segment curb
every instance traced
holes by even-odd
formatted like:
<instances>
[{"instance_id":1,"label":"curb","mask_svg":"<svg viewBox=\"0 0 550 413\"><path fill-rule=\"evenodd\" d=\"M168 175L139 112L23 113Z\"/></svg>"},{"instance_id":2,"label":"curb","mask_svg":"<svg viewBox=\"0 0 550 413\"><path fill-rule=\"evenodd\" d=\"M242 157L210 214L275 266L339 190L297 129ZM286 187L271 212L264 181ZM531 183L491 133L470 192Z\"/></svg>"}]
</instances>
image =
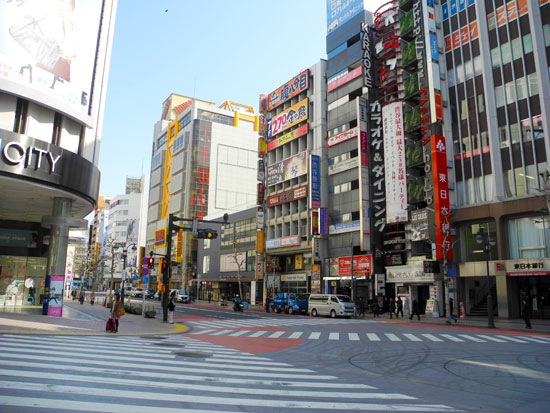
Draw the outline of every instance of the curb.
<instances>
[{"instance_id":1,"label":"curb","mask_svg":"<svg viewBox=\"0 0 550 413\"><path fill-rule=\"evenodd\" d=\"M39 331L31 330L27 331L21 330L0 330L0 334L32 335L52 335L75 336L151 336L158 335L177 334L181 334L189 330L189 327L183 324L175 324L172 329L163 331L147 332L123 333L116 333L116 334L104 332L81 332L57 330L53 331Z\"/></svg>"}]
</instances>

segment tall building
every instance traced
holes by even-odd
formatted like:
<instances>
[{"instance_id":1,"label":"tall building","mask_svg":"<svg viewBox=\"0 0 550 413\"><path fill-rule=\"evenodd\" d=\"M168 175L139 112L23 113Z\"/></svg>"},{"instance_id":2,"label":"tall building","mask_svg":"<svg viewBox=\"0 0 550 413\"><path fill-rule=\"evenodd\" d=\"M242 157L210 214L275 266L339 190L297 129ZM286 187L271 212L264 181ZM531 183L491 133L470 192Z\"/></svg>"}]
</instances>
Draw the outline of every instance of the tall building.
<instances>
[{"instance_id":1,"label":"tall building","mask_svg":"<svg viewBox=\"0 0 550 413\"><path fill-rule=\"evenodd\" d=\"M456 181L453 222L456 232L455 260L460 278L459 288L467 313L487 312L486 292L491 291L495 310L500 317L519 317L522 297L528 298L534 317L550 318L550 233L547 202L550 188L547 157L550 152L549 126L550 106L550 1L514 1L470 0L466 1L442 1L439 14L441 26L437 33L442 37L440 58L446 69L442 74L446 81L445 133L449 147L453 148L452 164Z\"/></svg>"},{"instance_id":2,"label":"tall building","mask_svg":"<svg viewBox=\"0 0 550 413\"><path fill-rule=\"evenodd\" d=\"M83 218L91 212L97 202L100 176L97 166L116 6L116 0L93 2L82 0L67 2L51 0L29 0L24 2L3 2L0 6L0 58L2 62L0 73L0 192L0 307L38 304L37 298L45 294L44 286L49 286L49 296L62 296L63 290L69 228L88 227ZM62 300L44 301L43 314L61 316Z\"/></svg>"},{"instance_id":3,"label":"tall building","mask_svg":"<svg viewBox=\"0 0 550 413\"><path fill-rule=\"evenodd\" d=\"M253 205L256 200L258 129L258 118L253 108L227 101L218 108L212 103L173 94L164 102L161 120L155 126L151 170L147 224L146 253L165 255L168 220L170 214L189 220L197 218L199 225L205 216ZM173 233L173 241L171 280L172 288L186 288L196 268L197 256L197 243L190 231L184 231L178 245L177 238ZM158 288L158 264L150 279L150 286ZM191 229L191 221L180 221L179 224Z\"/></svg>"},{"instance_id":4,"label":"tall building","mask_svg":"<svg viewBox=\"0 0 550 413\"><path fill-rule=\"evenodd\" d=\"M322 60L298 74L267 95L260 95L260 106L263 120L259 124L266 126L260 131L267 143L266 151L260 150L263 163L260 170L265 178L258 195L259 209L263 214L262 234L258 242L265 240L265 267L265 274L259 275L265 279L264 288L270 293L294 291L299 292L320 291L320 267L324 258L327 240L323 237L320 223L330 202L325 183L326 165L326 148L325 144L326 130L326 60Z\"/></svg>"}]
</instances>

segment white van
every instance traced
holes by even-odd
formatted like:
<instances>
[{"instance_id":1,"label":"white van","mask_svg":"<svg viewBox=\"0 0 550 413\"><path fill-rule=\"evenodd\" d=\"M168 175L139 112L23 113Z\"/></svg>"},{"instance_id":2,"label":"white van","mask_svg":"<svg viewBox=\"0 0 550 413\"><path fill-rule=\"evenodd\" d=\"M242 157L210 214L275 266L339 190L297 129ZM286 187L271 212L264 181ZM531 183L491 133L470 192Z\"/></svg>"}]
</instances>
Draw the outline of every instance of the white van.
<instances>
[{"instance_id":1,"label":"white van","mask_svg":"<svg viewBox=\"0 0 550 413\"><path fill-rule=\"evenodd\" d=\"M333 318L339 316L350 317L355 314L355 306L350 297L346 295L328 294L310 294L308 302L308 308L309 314L313 317L320 315L328 315Z\"/></svg>"}]
</instances>

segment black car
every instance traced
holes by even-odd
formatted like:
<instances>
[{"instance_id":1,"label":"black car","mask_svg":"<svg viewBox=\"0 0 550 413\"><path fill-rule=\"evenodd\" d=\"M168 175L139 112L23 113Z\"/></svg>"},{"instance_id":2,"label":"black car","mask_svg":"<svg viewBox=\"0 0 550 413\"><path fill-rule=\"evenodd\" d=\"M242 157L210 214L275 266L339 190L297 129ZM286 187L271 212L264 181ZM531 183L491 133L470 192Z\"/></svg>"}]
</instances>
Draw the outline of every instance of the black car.
<instances>
[{"instance_id":1,"label":"black car","mask_svg":"<svg viewBox=\"0 0 550 413\"><path fill-rule=\"evenodd\" d=\"M146 298L149 299L154 299L155 297L156 290L152 289L148 289L146 294Z\"/></svg>"}]
</instances>

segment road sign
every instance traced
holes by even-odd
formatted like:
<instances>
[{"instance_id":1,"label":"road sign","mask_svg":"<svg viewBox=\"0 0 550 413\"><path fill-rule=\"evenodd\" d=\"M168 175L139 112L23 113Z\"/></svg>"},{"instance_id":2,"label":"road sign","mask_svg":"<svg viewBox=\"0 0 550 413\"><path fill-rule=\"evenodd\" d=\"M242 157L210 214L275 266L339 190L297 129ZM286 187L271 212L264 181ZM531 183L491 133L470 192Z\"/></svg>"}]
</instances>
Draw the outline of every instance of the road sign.
<instances>
[{"instance_id":1,"label":"road sign","mask_svg":"<svg viewBox=\"0 0 550 413\"><path fill-rule=\"evenodd\" d=\"M149 257L143 257L142 260L142 265L148 265L149 261Z\"/></svg>"},{"instance_id":2,"label":"road sign","mask_svg":"<svg viewBox=\"0 0 550 413\"><path fill-rule=\"evenodd\" d=\"M144 267L143 269L142 267L141 273L144 277L145 276L149 274L149 269L146 267Z\"/></svg>"},{"instance_id":3,"label":"road sign","mask_svg":"<svg viewBox=\"0 0 550 413\"><path fill-rule=\"evenodd\" d=\"M142 276L141 279L142 286L144 284L148 284L148 280L149 281L147 276Z\"/></svg>"},{"instance_id":4,"label":"road sign","mask_svg":"<svg viewBox=\"0 0 550 413\"><path fill-rule=\"evenodd\" d=\"M133 278L134 281L138 281L139 278L138 275L134 275Z\"/></svg>"}]
</instances>

